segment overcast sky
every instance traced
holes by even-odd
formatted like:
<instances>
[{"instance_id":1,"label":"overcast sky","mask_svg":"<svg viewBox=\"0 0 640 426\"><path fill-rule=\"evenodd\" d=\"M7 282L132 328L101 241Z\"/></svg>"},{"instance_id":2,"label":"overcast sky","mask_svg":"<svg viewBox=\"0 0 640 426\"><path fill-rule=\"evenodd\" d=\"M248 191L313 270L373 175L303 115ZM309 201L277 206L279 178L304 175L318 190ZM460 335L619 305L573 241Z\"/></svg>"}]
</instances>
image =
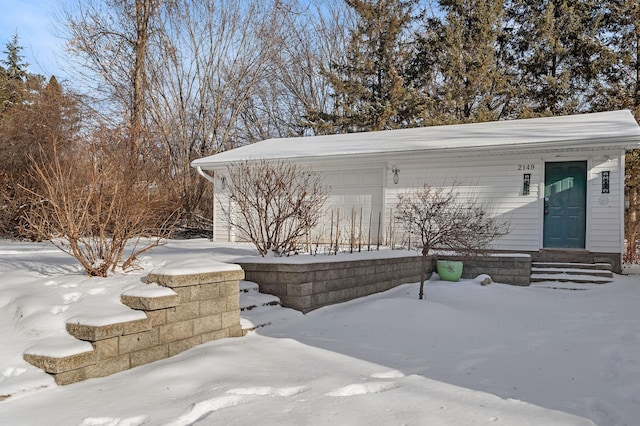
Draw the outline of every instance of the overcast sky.
<instances>
[{"instance_id":1,"label":"overcast sky","mask_svg":"<svg viewBox=\"0 0 640 426\"><path fill-rule=\"evenodd\" d=\"M17 32L19 39L19 45L23 47L22 53L25 62L29 64L29 71L33 73L42 74L46 76L55 75L59 78L64 79L64 61L63 57L64 49L64 41L56 36L54 15L62 0L0 0L0 43L2 52L6 51L6 45ZM6 55L2 53L0 58L5 59Z\"/></svg>"}]
</instances>

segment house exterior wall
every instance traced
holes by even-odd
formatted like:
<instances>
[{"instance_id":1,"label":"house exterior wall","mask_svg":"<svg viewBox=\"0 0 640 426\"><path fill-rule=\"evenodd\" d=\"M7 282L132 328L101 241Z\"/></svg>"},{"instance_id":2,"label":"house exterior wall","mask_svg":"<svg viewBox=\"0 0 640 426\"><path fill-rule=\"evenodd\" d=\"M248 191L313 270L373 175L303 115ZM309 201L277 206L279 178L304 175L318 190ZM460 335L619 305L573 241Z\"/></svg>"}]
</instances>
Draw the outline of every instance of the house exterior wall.
<instances>
[{"instance_id":1,"label":"house exterior wall","mask_svg":"<svg viewBox=\"0 0 640 426\"><path fill-rule=\"evenodd\" d=\"M395 166L401 170L398 184L394 184L391 173L387 173L385 185L385 228L400 225L394 224L393 213L399 194L421 186L425 183L434 186L448 186L455 183L462 196L475 197L487 206L491 214L511 222L510 233L495 242L494 249L527 252L537 251L543 248L545 162L560 161L587 161L586 236L585 249L592 252L621 253L623 249L623 198L624 152L617 150L604 150L595 152L550 153L487 155L478 154L455 157L435 157L420 159L399 158L388 162L388 170ZM609 194L602 194L602 171L610 171ZM524 174L530 174L529 195L523 194Z\"/></svg>"},{"instance_id":2,"label":"house exterior wall","mask_svg":"<svg viewBox=\"0 0 640 426\"><path fill-rule=\"evenodd\" d=\"M319 226L310 242L326 242L338 230L343 244L350 238L349 233L354 221L362 244L389 243L391 235L396 243L401 244L400 227L393 217L399 194L421 186L425 183L435 186L456 184L462 196L476 197L480 203L485 203L492 214L511 222L510 233L494 243L494 250L524 252L536 252L543 248L545 163L561 161L587 161L586 226L585 250L596 253L623 253L623 215L624 151L619 149L585 150L576 149L568 151L547 151L520 153L490 153L480 149L462 154L418 153L389 156L375 159L352 156L330 162L297 160L323 175L331 193ZM221 185L216 185L216 210L214 240L219 241L233 241L237 238L225 220L222 207L230 208ZM602 194L602 171L609 171L609 194ZM523 194L524 174L530 174L529 194ZM394 183L394 167L398 170L398 184ZM336 225L340 214L340 226Z\"/></svg>"},{"instance_id":3,"label":"house exterior wall","mask_svg":"<svg viewBox=\"0 0 640 426\"><path fill-rule=\"evenodd\" d=\"M506 156L502 157L470 156L465 157L451 158L426 158L420 161L413 160L405 161L399 160L396 165L401 171L398 185L394 184L389 175L386 184L386 195L385 199L386 209L385 226L400 226L394 223L393 210L397 203L399 194L420 187L426 183L434 187L457 185L457 190L462 198L474 197L481 203L485 205L492 215L511 221L511 232L495 244L497 249L524 251L537 250L540 246L539 237L540 214L539 203L539 182L544 179L544 165L539 157ZM530 195L522 195L524 173L531 173ZM517 170L521 166L525 170Z\"/></svg>"}]
</instances>

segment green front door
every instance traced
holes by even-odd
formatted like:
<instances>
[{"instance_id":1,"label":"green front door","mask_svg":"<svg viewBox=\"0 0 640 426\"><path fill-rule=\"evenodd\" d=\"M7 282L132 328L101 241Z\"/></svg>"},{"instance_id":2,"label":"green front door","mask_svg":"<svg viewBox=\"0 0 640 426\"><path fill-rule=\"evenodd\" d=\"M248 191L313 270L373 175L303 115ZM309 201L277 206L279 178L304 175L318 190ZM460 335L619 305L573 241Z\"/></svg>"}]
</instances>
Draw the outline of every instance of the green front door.
<instances>
[{"instance_id":1,"label":"green front door","mask_svg":"<svg viewBox=\"0 0 640 426\"><path fill-rule=\"evenodd\" d=\"M575 162L550 162L545 164L545 190L543 248L585 248L586 216L586 175L587 165L585 161L577 161Z\"/></svg>"}]
</instances>

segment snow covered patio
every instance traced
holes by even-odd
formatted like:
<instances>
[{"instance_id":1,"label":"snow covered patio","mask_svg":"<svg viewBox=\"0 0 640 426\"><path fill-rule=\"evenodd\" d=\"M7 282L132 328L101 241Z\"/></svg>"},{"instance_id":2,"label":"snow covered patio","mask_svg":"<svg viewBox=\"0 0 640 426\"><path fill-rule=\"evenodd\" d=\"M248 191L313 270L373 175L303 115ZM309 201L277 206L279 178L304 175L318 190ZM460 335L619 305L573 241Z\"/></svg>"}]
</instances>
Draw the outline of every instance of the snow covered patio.
<instances>
[{"instance_id":1,"label":"snow covered patio","mask_svg":"<svg viewBox=\"0 0 640 426\"><path fill-rule=\"evenodd\" d=\"M417 284L408 284L372 296L316 310L306 315L279 307L275 322L242 338L226 339L204 344L171 358L106 377L58 388L47 374L23 361L21 353L30 347L65 334L64 322L90 311L120 311L120 293L139 285L150 269L178 259L234 261L252 254L249 246L237 244L213 245L207 240L173 241L141 258L141 270L104 279L86 278L73 259L44 244L0 242L0 394L9 397L0 402L0 425L71 425L308 424L456 424L562 425L581 424L615 425L634 424L640 416L640 281L637 276L616 275L612 284L573 286L535 284L528 288L497 284L483 287L470 279L455 283L432 280L426 286L427 301L417 301Z\"/></svg>"}]
</instances>

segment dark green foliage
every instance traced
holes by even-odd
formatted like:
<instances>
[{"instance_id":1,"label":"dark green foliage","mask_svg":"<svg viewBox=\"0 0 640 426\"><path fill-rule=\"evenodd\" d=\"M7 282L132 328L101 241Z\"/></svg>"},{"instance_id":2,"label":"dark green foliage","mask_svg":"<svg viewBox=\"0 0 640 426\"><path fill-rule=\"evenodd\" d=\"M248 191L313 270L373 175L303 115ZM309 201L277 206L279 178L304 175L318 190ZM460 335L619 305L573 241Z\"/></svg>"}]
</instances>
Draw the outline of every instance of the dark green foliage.
<instances>
[{"instance_id":1,"label":"dark green foliage","mask_svg":"<svg viewBox=\"0 0 640 426\"><path fill-rule=\"evenodd\" d=\"M307 119L324 133L338 133L390 129L414 126L420 122L420 101L414 89L406 85L403 75L410 48L408 36L408 30L413 20L412 14L415 0L344 0L356 15L356 26L351 32L347 54L343 61L332 63L324 74L334 93L334 111L308 111Z\"/></svg>"},{"instance_id":2,"label":"dark green foliage","mask_svg":"<svg viewBox=\"0 0 640 426\"><path fill-rule=\"evenodd\" d=\"M0 67L0 103L1 107L0 111L4 111L17 105L24 101L27 94L26 88L27 78L28 75L26 70L28 65L23 62L23 57L20 53L22 48L19 44L19 39L17 34L12 37L11 41L7 42L5 50L3 52L6 58L1 61L2 67Z\"/></svg>"},{"instance_id":3,"label":"dark green foliage","mask_svg":"<svg viewBox=\"0 0 640 426\"><path fill-rule=\"evenodd\" d=\"M415 80L415 84L423 89L423 94L430 100L432 121L436 123L473 122L502 119L502 112L508 104L512 87L507 74L508 68L499 62L498 43L502 31L503 17L503 2L499 0L440 0L441 16L427 19L419 35L418 52L412 65L412 76Z\"/></svg>"},{"instance_id":4,"label":"dark green foliage","mask_svg":"<svg viewBox=\"0 0 640 426\"><path fill-rule=\"evenodd\" d=\"M505 41L511 54L509 60L519 76L520 90L518 102L514 107L518 116L562 115L591 111L589 100L597 90L599 78L612 60L612 53L601 40L606 31L604 26L607 2L592 0L512 0L507 3L506 23L509 29L509 36Z\"/></svg>"}]
</instances>

